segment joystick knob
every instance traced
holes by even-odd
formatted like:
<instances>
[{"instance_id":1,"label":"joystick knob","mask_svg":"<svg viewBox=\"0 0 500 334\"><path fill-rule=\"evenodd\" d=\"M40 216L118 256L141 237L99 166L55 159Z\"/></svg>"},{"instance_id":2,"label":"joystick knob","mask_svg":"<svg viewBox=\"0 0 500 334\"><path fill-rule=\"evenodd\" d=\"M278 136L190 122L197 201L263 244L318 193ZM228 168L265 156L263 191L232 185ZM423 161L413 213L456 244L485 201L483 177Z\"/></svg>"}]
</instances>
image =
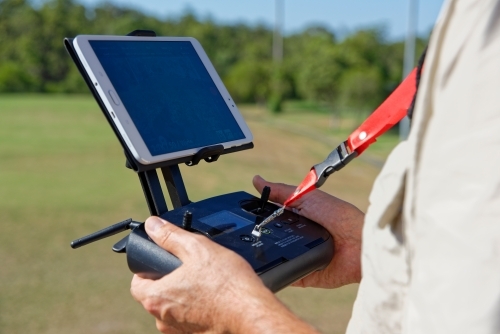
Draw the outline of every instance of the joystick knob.
<instances>
[{"instance_id":1,"label":"joystick knob","mask_svg":"<svg viewBox=\"0 0 500 334\"><path fill-rule=\"evenodd\" d=\"M192 214L190 211L186 211L183 216L182 228L188 231L191 231L192 219Z\"/></svg>"}]
</instances>

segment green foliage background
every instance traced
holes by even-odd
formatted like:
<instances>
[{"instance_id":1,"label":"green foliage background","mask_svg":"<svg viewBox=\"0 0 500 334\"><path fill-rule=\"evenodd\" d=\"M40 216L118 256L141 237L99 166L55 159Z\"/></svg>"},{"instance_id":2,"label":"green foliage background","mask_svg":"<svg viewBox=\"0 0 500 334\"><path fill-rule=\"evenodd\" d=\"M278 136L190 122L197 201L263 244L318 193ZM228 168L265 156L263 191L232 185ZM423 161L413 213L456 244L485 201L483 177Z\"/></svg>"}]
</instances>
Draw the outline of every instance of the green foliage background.
<instances>
[{"instance_id":1,"label":"green foliage background","mask_svg":"<svg viewBox=\"0 0 500 334\"><path fill-rule=\"evenodd\" d=\"M357 31L341 39L333 32L323 27L312 27L284 38L284 61L278 64L272 62L272 28L263 25L253 26L242 24L225 25L216 23L211 18L201 19L188 11L179 17L162 19L150 16L133 9L119 7L111 4L102 4L95 7L86 7L73 0L50 0L39 3L35 7L29 0L0 0L0 92L88 93L87 88L63 47L62 39L80 34L110 34L123 35L136 29L151 29L164 36L191 36L197 38L203 46L236 102L270 104L273 109L279 110L282 101L288 99L317 101L328 105L330 109L344 109L371 110L386 97L402 78L403 42L386 41L383 28L378 27ZM417 52L422 49L425 41L419 39Z\"/></svg>"}]
</instances>

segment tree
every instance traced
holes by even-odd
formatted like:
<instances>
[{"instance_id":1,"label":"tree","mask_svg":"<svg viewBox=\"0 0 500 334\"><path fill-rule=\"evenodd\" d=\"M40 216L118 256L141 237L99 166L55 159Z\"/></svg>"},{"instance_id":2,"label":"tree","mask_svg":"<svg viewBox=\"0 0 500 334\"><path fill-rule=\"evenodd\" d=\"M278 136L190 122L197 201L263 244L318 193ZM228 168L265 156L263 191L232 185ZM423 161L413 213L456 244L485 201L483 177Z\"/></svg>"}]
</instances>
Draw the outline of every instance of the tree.
<instances>
[{"instance_id":1,"label":"tree","mask_svg":"<svg viewBox=\"0 0 500 334\"><path fill-rule=\"evenodd\" d=\"M233 66L225 78L225 83L228 90L236 102L264 102L269 94L270 88L271 66L270 62L242 61Z\"/></svg>"},{"instance_id":2,"label":"tree","mask_svg":"<svg viewBox=\"0 0 500 334\"><path fill-rule=\"evenodd\" d=\"M356 31L340 41L330 29L319 26L310 27L301 32L284 37L284 61L280 64L272 64L272 29L264 25L251 26L240 23L230 25L217 23L209 17L201 19L192 10L188 10L178 17L161 19L130 8L107 3L88 8L73 0L45 0L39 7L33 8L28 0L0 0L0 92L15 91L62 92L88 92L86 85L65 50L62 41L63 37L73 37L79 34L110 34L123 35L135 29L151 29L164 36L192 36L199 40L230 92L237 101L266 103L278 112L284 99L307 99L325 103L332 109L373 110L401 81L401 67L403 55L403 46L401 42L389 42L385 40L384 30L378 27ZM423 49L425 41L420 39L416 45L419 50Z\"/></svg>"}]
</instances>

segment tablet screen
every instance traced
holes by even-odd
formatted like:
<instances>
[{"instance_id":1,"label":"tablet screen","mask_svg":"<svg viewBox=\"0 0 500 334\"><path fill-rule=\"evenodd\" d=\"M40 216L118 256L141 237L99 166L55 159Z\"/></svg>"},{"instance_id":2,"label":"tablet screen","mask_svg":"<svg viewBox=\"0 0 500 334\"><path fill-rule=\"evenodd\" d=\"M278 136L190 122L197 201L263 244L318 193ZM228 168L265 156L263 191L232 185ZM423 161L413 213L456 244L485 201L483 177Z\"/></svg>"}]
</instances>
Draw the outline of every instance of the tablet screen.
<instances>
[{"instance_id":1,"label":"tablet screen","mask_svg":"<svg viewBox=\"0 0 500 334\"><path fill-rule=\"evenodd\" d=\"M112 41L90 40L90 44L152 156L175 152L243 139L245 136L191 43L187 41L152 42L144 41Z\"/></svg>"}]
</instances>

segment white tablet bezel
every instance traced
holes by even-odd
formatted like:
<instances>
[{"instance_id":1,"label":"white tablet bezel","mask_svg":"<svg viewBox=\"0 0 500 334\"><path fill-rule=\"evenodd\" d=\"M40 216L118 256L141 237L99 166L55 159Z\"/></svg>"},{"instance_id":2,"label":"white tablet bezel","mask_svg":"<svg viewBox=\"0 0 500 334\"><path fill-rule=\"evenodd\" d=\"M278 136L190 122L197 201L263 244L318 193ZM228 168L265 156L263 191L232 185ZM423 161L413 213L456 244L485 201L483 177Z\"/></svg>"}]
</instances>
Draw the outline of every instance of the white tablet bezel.
<instances>
[{"instance_id":1,"label":"white tablet bezel","mask_svg":"<svg viewBox=\"0 0 500 334\"><path fill-rule=\"evenodd\" d=\"M115 125L135 159L142 164L152 164L193 155L204 147L198 147L181 151L154 156L150 152L115 90L88 41L94 40L105 41L140 41L157 42L186 41L191 43L213 81L244 135L243 139L227 142L216 143L211 145L223 145L225 149L251 143L254 138L232 98L225 87L216 71L201 45L196 39L189 37L146 37L124 36L84 35L78 35L73 41L74 48L84 68L106 108Z\"/></svg>"}]
</instances>

